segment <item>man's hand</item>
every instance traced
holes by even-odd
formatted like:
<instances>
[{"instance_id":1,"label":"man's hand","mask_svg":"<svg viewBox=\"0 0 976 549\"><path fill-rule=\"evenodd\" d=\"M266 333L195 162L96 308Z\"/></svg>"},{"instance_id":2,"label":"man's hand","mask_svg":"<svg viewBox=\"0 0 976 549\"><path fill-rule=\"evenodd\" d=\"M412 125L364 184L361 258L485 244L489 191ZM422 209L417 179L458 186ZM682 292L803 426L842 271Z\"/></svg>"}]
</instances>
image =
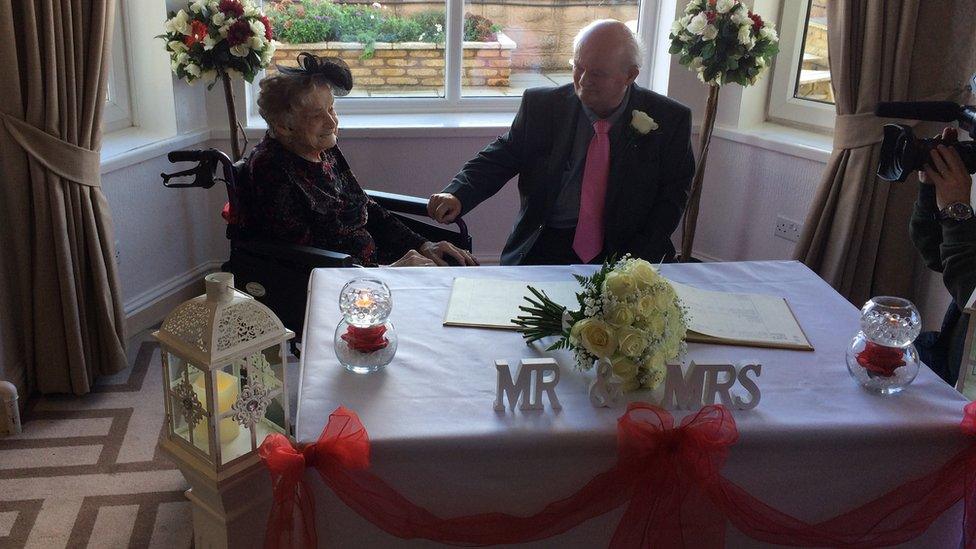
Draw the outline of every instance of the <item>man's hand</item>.
<instances>
[{"instance_id":1,"label":"man's hand","mask_svg":"<svg viewBox=\"0 0 976 549\"><path fill-rule=\"evenodd\" d=\"M451 223L461 213L461 204L459 199L452 194L448 193L439 193L431 195L428 204L428 216L440 223Z\"/></svg>"},{"instance_id":2,"label":"man's hand","mask_svg":"<svg viewBox=\"0 0 976 549\"><path fill-rule=\"evenodd\" d=\"M414 250L409 250L398 260L389 266L394 267L430 266L434 266L436 265L434 261Z\"/></svg>"},{"instance_id":3,"label":"man's hand","mask_svg":"<svg viewBox=\"0 0 976 549\"><path fill-rule=\"evenodd\" d=\"M470 266L479 265L478 261L468 252L462 249L458 248L450 242L444 241L434 243L427 241L418 248L420 254L433 261L437 266L444 266L449 265L444 256L453 257L460 266Z\"/></svg>"},{"instance_id":4,"label":"man's hand","mask_svg":"<svg viewBox=\"0 0 976 549\"><path fill-rule=\"evenodd\" d=\"M972 179L956 149L945 145L941 144L930 151L931 162L924 167L925 182L935 184L937 204L940 210L949 204L956 202L970 203L970 191L972 183ZM947 128L943 131L942 138L943 142L951 144L957 142L957 134L955 128Z\"/></svg>"}]
</instances>

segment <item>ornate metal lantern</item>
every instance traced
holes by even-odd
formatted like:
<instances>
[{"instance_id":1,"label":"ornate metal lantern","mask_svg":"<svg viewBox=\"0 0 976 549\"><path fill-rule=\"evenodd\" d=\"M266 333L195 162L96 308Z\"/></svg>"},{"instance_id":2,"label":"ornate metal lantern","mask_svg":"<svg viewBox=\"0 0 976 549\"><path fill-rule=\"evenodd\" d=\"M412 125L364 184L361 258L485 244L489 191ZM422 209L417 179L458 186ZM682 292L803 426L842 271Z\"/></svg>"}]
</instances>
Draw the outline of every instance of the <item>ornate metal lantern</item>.
<instances>
[{"instance_id":1,"label":"ornate metal lantern","mask_svg":"<svg viewBox=\"0 0 976 549\"><path fill-rule=\"evenodd\" d=\"M248 507L263 507L255 501L256 482L266 483L256 450L267 435L274 432L290 435L288 389L286 384L287 342L294 336L268 308L250 296L234 289L232 273L215 273L205 277L206 294L185 302L171 312L154 335L160 343L167 432L161 446L177 464L193 488L186 493L194 504L195 539L198 547L234 546L234 528L230 528L228 517L240 517L244 511L258 509L241 509L239 503L253 501Z\"/></svg>"}]
</instances>

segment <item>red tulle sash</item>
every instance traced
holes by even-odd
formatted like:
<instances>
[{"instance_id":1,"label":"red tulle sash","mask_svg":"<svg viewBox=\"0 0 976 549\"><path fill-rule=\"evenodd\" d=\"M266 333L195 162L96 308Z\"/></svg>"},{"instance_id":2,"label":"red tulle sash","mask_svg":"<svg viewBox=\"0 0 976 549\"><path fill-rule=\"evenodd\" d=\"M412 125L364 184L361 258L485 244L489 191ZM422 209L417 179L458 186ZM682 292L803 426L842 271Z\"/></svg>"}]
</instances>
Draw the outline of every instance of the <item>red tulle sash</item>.
<instances>
[{"instance_id":1,"label":"red tulle sash","mask_svg":"<svg viewBox=\"0 0 976 549\"><path fill-rule=\"evenodd\" d=\"M497 512L442 518L413 503L369 471L369 438L356 413L341 407L332 414L319 440L298 450L282 435L269 435L258 451L272 475L274 503L267 527L265 547L316 547L314 500L303 478L305 467L312 467L343 502L371 523L392 535L404 539L426 539L448 544L467 545L508 544L540 540L568 531L580 523L627 504L610 544L611 548L722 547L727 521L753 539L776 544L805 546L872 547L906 542L920 535L943 512L963 499L965 510L963 530L966 547L975 549L976 519L976 444L961 451L939 470L898 487L860 507L823 522L813 525L770 507L721 475L721 469L738 435L732 414L722 406L708 406L684 418L677 428L669 412L644 403L632 403L618 421L618 461L613 468L594 477L575 494L551 503L533 515L523 517ZM961 429L967 434L976 435L976 402L966 406Z\"/></svg>"}]
</instances>

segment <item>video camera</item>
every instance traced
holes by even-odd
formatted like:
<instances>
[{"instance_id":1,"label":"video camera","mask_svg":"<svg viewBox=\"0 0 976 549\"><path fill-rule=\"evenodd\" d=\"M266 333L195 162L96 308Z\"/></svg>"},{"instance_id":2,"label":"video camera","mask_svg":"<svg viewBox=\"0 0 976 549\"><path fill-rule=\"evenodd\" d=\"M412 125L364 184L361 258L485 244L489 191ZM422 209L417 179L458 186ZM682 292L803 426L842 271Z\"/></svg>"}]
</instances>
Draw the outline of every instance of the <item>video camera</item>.
<instances>
[{"instance_id":1,"label":"video camera","mask_svg":"<svg viewBox=\"0 0 976 549\"><path fill-rule=\"evenodd\" d=\"M881 156L877 174L882 180L893 182L905 180L910 173L921 169L930 161L930 151L940 144L956 149L969 173L976 173L976 141L949 143L943 143L941 138L916 138L910 126L899 124L885 124L881 151ZM925 102L879 102L874 114L881 117L944 122L958 122L960 128L968 132L971 138L976 139L976 106L962 105L947 101L929 101ZM976 74L970 84L970 89L976 89Z\"/></svg>"}]
</instances>

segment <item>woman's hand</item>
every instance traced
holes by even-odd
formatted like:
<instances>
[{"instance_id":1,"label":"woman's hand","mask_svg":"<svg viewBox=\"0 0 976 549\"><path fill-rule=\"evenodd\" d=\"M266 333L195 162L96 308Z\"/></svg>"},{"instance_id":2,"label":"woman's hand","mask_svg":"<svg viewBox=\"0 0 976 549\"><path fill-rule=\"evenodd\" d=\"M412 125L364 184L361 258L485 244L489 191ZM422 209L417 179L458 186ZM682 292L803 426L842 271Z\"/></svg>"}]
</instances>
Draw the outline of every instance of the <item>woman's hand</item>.
<instances>
[{"instance_id":1,"label":"woman's hand","mask_svg":"<svg viewBox=\"0 0 976 549\"><path fill-rule=\"evenodd\" d=\"M445 255L454 258L459 266L468 266L479 265L478 261L467 251L459 248L447 241L442 241L434 243L428 241L421 245L418 249L421 254L434 262L437 266L444 266L448 265Z\"/></svg>"},{"instance_id":2,"label":"woman's hand","mask_svg":"<svg viewBox=\"0 0 976 549\"><path fill-rule=\"evenodd\" d=\"M435 262L429 258L422 255L414 250L409 250L398 260L390 265L392 267L404 267L427 266L436 266Z\"/></svg>"},{"instance_id":3,"label":"woman's hand","mask_svg":"<svg viewBox=\"0 0 976 549\"><path fill-rule=\"evenodd\" d=\"M461 204L459 199L452 194L448 193L438 193L430 196L428 203L428 216L440 223L451 223L461 213Z\"/></svg>"},{"instance_id":4,"label":"woman's hand","mask_svg":"<svg viewBox=\"0 0 976 549\"><path fill-rule=\"evenodd\" d=\"M930 163L924 166L925 182L935 184L937 204L940 210L949 204L956 202L970 203L970 191L972 184L972 179L956 149L939 143L930 153L931 158ZM955 128L947 128L943 131L942 138L943 142L951 144L957 142L957 134Z\"/></svg>"}]
</instances>

